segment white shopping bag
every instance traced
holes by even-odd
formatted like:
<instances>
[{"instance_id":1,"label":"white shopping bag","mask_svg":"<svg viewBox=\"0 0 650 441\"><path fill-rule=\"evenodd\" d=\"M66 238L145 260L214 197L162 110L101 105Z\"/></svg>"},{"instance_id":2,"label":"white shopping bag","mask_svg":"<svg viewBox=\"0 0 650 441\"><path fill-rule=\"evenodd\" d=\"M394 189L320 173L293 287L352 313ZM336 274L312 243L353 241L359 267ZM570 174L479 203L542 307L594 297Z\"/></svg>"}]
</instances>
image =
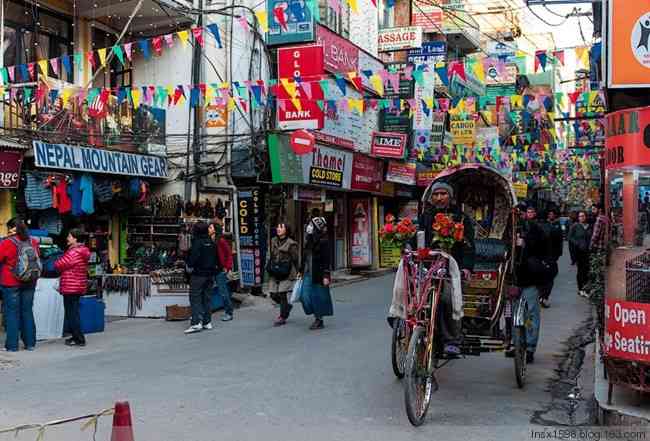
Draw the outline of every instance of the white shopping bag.
<instances>
[{"instance_id":1,"label":"white shopping bag","mask_svg":"<svg viewBox=\"0 0 650 441\"><path fill-rule=\"evenodd\" d=\"M302 290L303 282L302 278L300 278L295 281L291 295L290 300L291 304L300 302L302 297Z\"/></svg>"}]
</instances>

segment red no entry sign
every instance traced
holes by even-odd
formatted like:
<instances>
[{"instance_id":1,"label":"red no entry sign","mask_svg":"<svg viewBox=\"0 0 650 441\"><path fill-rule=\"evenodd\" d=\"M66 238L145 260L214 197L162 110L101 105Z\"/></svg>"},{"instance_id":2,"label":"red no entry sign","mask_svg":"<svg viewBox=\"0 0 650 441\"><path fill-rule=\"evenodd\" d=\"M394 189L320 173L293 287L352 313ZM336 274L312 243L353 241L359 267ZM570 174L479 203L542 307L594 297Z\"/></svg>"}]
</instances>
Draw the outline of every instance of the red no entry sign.
<instances>
[{"instance_id":1,"label":"red no entry sign","mask_svg":"<svg viewBox=\"0 0 650 441\"><path fill-rule=\"evenodd\" d=\"M295 154L299 155L303 155L308 154L313 152L315 145L315 139L314 135L309 132L305 130L300 129L293 132L290 138L290 143L291 147Z\"/></svg>"}]
</instances>

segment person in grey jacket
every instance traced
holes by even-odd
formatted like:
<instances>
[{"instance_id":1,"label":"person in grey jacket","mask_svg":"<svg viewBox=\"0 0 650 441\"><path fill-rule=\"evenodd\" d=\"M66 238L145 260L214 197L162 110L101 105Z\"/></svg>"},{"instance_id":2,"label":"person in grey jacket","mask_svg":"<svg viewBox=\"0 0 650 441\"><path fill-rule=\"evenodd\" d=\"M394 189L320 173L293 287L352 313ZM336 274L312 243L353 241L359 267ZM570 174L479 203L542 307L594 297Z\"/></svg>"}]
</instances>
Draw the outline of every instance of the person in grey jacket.
<instances>
[{"instance_id":1,"label":"person in grey jacket","mask_svg":"<svg viewBox=\"0 0 650 441\"><path fill-rule=\"evenodd\" d=\"M280 304L280 313L274 322L274 326L285 325L293 305L289 304L288 293L292 291L300 267L299 260L299 250L298 245L290 236L290 228L288 224L284 223L279 223L276 228L276 236L272 238L269 253L269 263L279 263L289 270L287 276L269 273L268 291L272 299L276 302ZM267 266L269 269L272 265Z\"/></svg>"}]
</instances>

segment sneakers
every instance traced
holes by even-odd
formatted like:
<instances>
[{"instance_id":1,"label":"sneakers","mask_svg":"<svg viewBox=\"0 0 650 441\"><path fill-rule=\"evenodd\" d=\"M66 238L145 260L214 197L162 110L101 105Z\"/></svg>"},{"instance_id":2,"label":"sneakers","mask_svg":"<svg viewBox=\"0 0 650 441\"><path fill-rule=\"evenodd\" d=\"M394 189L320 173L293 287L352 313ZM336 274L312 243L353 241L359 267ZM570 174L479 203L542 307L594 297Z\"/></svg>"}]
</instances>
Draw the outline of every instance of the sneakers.
<instances>
[{"instance_id":1,"label":"sneakers","mask_svg":"<svg viewBox=\"0 0 650 441\"><path fill-rule=\"evenodd\" d=\"M589 294L585 291L583 290L579 290L578 293L578 295L584 298L589 298Z\"/></svg>"},{"instance_id":2,"label":"sneakers","mask_svg":"<svg viewBox=\"0 0 650 441\"><path fill-rule=\"evenodd\" d=\"M457 345L451 344L446 344L444 347L444 352L446 355L457 356L461 354L461 350L460 349Z\"/></svg>"},{"instance_id":3,"label":"sneakers","mask_svg":"<svg viewBox=\"0 0 650 441\"><path fill-rule=\"evenodd\" d=\"M68 346L76 346L83 347L87 344L84 342L79 342L73 339L74 338L70 338L66 340L65 341L65 345Z\"/></svg>"},{"instance_id":4,"label":"sneakers","mask_svg":"<svg viewBox=\"0 0 650 441\"><path fill-rule=\"evenodd\" d=\"M196 333L201 331L203 328L204 327L200 324L196 324L191 326L183 332L186 334Z\"/></svg>"},{"instance_id":5,"label":"sneakers","mask_svg":"<svg viewBox=\"0 0 650 441\"><path fill-rule=\"evenodd\" d=\"M284 325L287 323L285 319L279 316L278 316L274 322L273 325L276 327Z\"/></svg>"},{"instance_id":6,"label":"sneakers","mask_svg":"<svg viewBox=\"0 0 650 441\"><path fill-rule=\"evenodd\" d=\"M210 323L202 325L202 329L207 330L211 330L213 329L213 325Z\"/></svg>"},{"instance_id":7,"label":"sneakers","mask_svg":"<svg viewBox=\"0 0 650 441\"><path fill-rule=\"evenodd\" d=\"M233 316L230 314L225 313L221 318L221 321L225 322L227 321L231 321L233 320Z\"/></svg>"},{"instance_id":8,"label":"sneakers","mask_svg":"<svg viewBox=\"0 0 650 441\"><path fill-rule=\"evenodd\" d=\"M310 330L314 330L323 329L324 327L324 323L322 319L315 319L311 326L309 328Z\"/></svg>"},{"instance_id":9,"label":"sneakers","mask_svg":"<svg viewBox=\"0 0 650 441\"><path fill-rule=\"evenodd\" d=\"M514 358L515 354L515 349L513 345L508 345L505 351L504 352L505 357L508 358Z\"/></svg>"},{"instance_id":10,"label":"sneakers","mask_svg":"<svg viewBox=\"0 0 650 441\"><path fill-rule=\"evenodd\" d=\"M526 354L526 363L531 364L535 363L534 362L534 354L533 352L527 351Z\"/></svg>"},{"instance_id":11,"label":"sneakers","mask_svg":"<svg viewBox=\"0 0 650 441\"><path fill-rule=\"evenodd\" d=\"M549 299L540 299L540 305L544 308L548 308L550 307L550 303Z\"/></svg>"}]
</instances>

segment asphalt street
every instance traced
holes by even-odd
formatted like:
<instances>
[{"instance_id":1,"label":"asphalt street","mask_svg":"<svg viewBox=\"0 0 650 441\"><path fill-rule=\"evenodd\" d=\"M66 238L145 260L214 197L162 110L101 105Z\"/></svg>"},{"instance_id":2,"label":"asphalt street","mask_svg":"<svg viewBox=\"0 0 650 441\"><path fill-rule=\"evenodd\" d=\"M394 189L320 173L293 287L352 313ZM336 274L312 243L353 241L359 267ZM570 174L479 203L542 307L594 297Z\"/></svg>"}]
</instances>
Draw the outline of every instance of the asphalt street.
<instances>
[{"instance_id":1,"label":"asphalt street","mask_svg":"<svg viewBox=\"0 0 650 441\"><path fill-rule=\"evenodd\" d=\"M589 303L576 295L575 270L564 257L552 297L552 308L544 310L540 344L534 365L529 366L527 386L521 391L516 385L512 360L499 353L458 360L445 367L438 375L440 390L434 395L426 423L420 428L412 428L405 414L402 383L393 376L389 355L391 332L385 318L391 294L392 275L334 288L335 316L326 320L326 329L309 332L310 319L297 307L286 326L274 329L271 322L278 311L267 301L236 311L234 322L225 323L215 319L216 329L189 336L182 333L188 323L135 319L109 323L105 333L89 335L87 348L68 348L60 341L40 344L35 352L0 355L7 362L0 369L0 428L25 423L35 423L90 413L112 406L116 400L129 400L132 406L136 441L280 440L284 441L357 440L527 440L540 424L565 424L564 406L554 406L553 383L567 340L589 314ZM45 440L92 440L92 431L80 432L81 423L73 423L46 430ZM110 440L111 417L100 419L96 440ZM35 440L36 431L19 432L18 436L0 434L0 440Z\"/></svg>"}]
</instances>

